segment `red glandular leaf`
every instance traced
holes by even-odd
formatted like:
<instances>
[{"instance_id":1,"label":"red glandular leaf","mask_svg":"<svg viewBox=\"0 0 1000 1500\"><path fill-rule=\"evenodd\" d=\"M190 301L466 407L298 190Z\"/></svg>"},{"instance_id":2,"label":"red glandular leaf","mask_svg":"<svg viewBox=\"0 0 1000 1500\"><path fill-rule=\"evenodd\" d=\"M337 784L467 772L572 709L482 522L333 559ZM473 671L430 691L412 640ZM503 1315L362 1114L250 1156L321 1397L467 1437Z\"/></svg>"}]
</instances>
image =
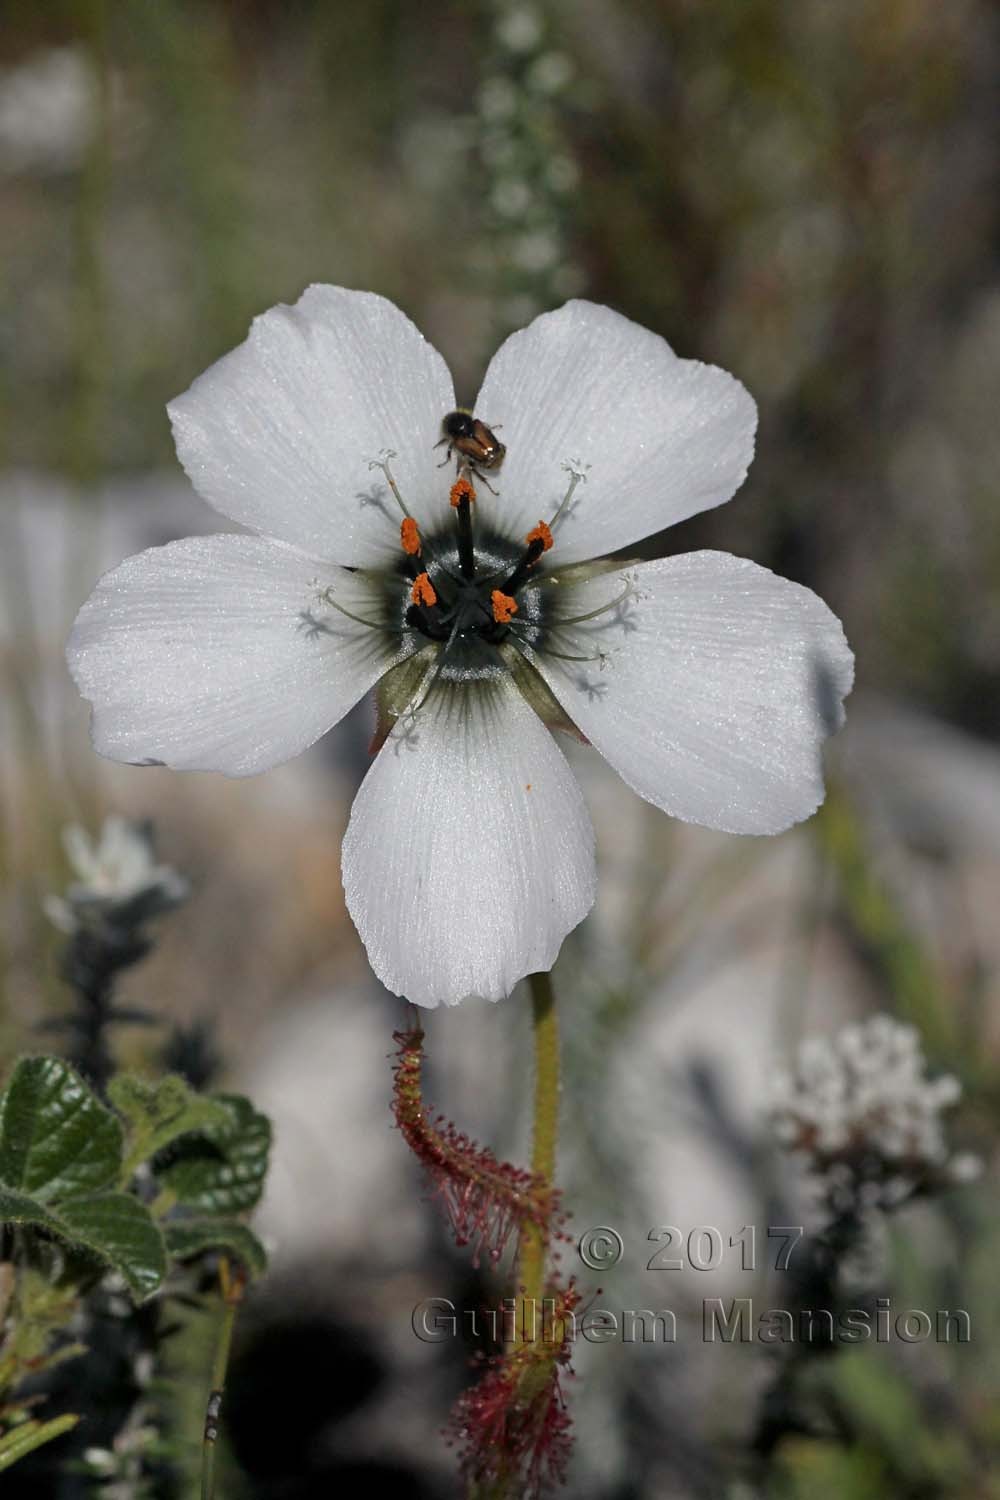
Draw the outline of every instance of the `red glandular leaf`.
<instances>
[{"instance_id":1,"label":"red glandular leaf","mask_svg":"<svg viewBox=\"0 0 1000 1500\"><path fill-rule=\"evenodd\" d=\"M499 1160L490 1149L479 1145L442 1116L433 1117L424 1104L421 1091L422 1031L394 1033L398 1048L394 1072L393 1111L402 1134L427 1173L435 1194L442 1204L457 1245L472 1247L474 1265L478 1266L484 1252L493 1265L500 1260L514 1231L530 1220L548 1233L557 1208L557 1196L544 1180L529 1171Z\"/></svg>"}]
</instances>

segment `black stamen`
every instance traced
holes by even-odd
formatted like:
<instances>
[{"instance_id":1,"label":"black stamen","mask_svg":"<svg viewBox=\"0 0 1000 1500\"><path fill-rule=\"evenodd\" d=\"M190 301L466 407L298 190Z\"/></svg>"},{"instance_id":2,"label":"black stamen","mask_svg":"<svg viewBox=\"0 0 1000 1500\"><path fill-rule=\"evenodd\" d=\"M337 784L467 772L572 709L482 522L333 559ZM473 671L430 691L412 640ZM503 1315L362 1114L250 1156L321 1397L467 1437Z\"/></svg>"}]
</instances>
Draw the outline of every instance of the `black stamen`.
<instances>
[{"instance_id":1,"label":"black stamen","mask_svg":"<svg viewBox=\"0 0 1000 1500\"><path fill-rule=\"evenodd\" d=\"M502 592L513 595L527 577L530 570L538 560L544 551L544 541L539 537L529 543L523 556L513 571L502 586Z\"/></svg>"},{"instance_id":2,"label":"black stamen","mask_svg":"<svg viewBox=\"0 0 1000 1500\"><path fill-rule=\"evenodd\" d=\"M458 549L460 566L463 576L470 581L475 579L476 569L470 498L464 493L459 499L456 509L458 514Z\"/></svg>"},{"instance_id":3,"label":"black stamen","mask_svg":"<svg viewBox=\"0 0 1000 1500\"><path fill-rule=\"evenodd\" d=\"M412 603L407 609L404 617L407 624L432 641L447 640L450 634L450 616L448 621L441 619L441 613L437 605L423 606Z\"/></svg>"}]
</instances>

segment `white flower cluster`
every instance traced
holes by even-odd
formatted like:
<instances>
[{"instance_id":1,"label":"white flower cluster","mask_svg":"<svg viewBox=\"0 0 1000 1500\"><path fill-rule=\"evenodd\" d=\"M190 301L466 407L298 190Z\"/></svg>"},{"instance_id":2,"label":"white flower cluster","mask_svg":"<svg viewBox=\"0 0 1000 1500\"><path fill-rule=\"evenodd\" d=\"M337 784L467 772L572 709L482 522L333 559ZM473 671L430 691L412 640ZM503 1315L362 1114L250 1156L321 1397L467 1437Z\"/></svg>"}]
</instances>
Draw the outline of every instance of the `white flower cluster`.
<instances>
[{"instance_id":1,"label":"white flower cluster","mask_svg":"<svg viewBox=\"0 0 1000 1500\"><path fill-rule=\"evenodd\" d=\"M942 1111L958 1101L962 1085L951 1074L929 1080L918 1032L886 1015L878 1015L863 1023L849 1026L832 1039L810 1037L801 1044L793 1072L780 1074L775 1081L770 1116L775 1135L782 1145L800 1154L825 1188L841 1200L848 1194L862 1206L902 1201L921 1186L966 1180L977 1173L978 1161L970 1156L950 1156L942 1121Z\"/></svg>"},{"instance_id":2,"label":"white flower cluster","mask_svg":"<svg viewBox=\"0 0 1000 1500\"><path fill-rule=\"evenodd\" d=\"M185 900L190 889L187 882L174 868L157 862L150 825L112 814L106 818L96 841L80 825L70 824L63 831L63 844L76 880L70 883L62 897L48 896L44 903L46 914L61 931L71 935L95 918L116 922L128 921L138 923L175 907Z\"/></svg>"}]
</instances>

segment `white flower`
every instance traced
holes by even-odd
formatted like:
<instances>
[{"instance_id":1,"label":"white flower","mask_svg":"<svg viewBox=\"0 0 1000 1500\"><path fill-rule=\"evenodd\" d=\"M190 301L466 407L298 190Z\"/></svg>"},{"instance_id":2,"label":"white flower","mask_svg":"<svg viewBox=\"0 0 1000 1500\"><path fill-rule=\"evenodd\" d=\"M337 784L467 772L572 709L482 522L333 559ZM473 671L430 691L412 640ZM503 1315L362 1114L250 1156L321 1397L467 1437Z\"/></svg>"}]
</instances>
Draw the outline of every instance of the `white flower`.
<instances>
[{"instance_id":1,"label":"white flower","mask_svg":"<svg viewBox=\"0 0 1000 1500\"><path fill-rule=\"evenodd\" d=\"M853 662L838 621L814 594L745 560L707 551L642 563L591 562L732 497L752 455L756 408L741 384L717 368L678 358L663 340L604 307L574 301L509 337L491 363L474 411L499 430L507 455L470 504L435 445L455 396L445 363L399 310L375 295L315 285L295 304L259 316L246 342L212 366L170 408L179 455L202 496L255 534L186 539L130 558L103 579L78 617L67 655L80 690L93 703L95 748L116 760L245 775L265 770L307 748L377 683L384 742L355 802L342 854L347 903L381 981L421 1005L507 995L522 975L551 967L564 937L590 910L595 884L592 830L578 786L546 724L585 735L638 793L672 815L736 833L774 833L811 814L822 798L820 742L840 722Z\"/></svg>"},{"instance_id":2,"label":"white flower","mask_svg":"<svg viewBox=\"0 0 1000 1500\"><path fill-rule=\"evenodd\" d=\"M69 863L77 879L68 886L63 897L46 897L45 909L53 923L66 933L74 933L91 914L115 920L128 913L134 920L145 920L180 904L188 896L188 883L171 867L157 862L149 825L111 814L105 820L97 841L76 823L65 826L62 836Z\"/></svg>"}]
</instances>

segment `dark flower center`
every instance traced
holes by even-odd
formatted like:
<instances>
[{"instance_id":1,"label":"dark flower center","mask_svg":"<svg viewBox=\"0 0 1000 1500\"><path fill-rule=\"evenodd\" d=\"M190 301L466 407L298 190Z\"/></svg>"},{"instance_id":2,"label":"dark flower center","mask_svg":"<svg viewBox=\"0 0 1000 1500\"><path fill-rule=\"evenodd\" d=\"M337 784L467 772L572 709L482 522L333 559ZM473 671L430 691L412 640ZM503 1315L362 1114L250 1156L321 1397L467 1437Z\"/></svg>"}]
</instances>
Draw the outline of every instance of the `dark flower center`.
<instances>
[{"instance_id":1,"label":"dark flower center","mask_svg":"<svg viewBox=\"0 0 1000 1500\"><path fill-rule=\"evenodd\" d=\"M540 637L544 623L544 594L536 565L543 549L540 540L521 545L477 525L474 542L467 551L454 533L424 536L421 556L401 559L398 569L404 628L417 648L430 641L446 645L450 665L460 668L483 660L482 645L499 646L512 635L530 646Z\"/></svg>"}]
</instances>

